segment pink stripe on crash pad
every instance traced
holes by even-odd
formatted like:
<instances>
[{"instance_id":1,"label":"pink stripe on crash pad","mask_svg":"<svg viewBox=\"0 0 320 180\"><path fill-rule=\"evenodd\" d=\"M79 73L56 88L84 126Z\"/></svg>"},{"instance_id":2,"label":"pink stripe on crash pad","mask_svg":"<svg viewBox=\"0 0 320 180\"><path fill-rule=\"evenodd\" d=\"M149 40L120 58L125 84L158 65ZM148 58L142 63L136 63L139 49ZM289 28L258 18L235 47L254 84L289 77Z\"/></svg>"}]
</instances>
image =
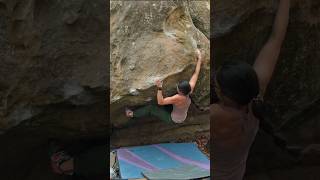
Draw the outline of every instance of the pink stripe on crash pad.
<instances>
[{"instance_id":1,"label":"pink stripe on crash pad","mask_svg":"<svg viewBox=\"0 0 320 180\"><path fill-rule=\"evenodd\" d=\"M194 165L207 170L210 170L210 165L208 164L203 163L196 161L185 158L174 153L164 148L159 145L152 145L157 148L158 148L158 149L174 159L175 159L185 164L189 164Z\"/></svg>"},{"instance_id":2,"label":"pink stripe on crash pad","mask_svg":"<svg viewBox=\"0 0 320 180\"><path fill-rule=\"evenodd\" d=\"M141 168L144 169L152 171L157 170L158 170L158 168L149 163L127 149L126 148L122 148L117 150L117 155L120 160L126 161L126 162Z\"/></svg>"}]
</instances>

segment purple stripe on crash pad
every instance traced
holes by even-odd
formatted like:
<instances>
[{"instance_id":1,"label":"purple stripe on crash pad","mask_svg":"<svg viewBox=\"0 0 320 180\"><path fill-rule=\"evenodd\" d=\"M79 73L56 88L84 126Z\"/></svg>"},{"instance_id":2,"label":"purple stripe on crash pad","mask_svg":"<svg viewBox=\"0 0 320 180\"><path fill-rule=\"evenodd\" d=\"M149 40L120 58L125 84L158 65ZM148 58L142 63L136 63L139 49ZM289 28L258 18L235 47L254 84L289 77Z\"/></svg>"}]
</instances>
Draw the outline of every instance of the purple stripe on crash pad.
<instances>
[{"instance_id":1,"label":"purple stripe on crash pad","mask_svg":"<svg viewBox=\"0 0 320 180\"><path fill-rule=\"evenodd\" d=\"M203 163L196 161L185 158L178 155L164 148L159 145L152 145L157 148L158 148L158 149L166 154L172 158L177 160L185 164L187 164L194 165L207 170L210 170L210 165L208 164Z\"/></svg>"},{"instance_id":2,"label":"purple stripe on crash pad","mask_svg":"<svg viewBox=\"0 0 320 180\"><path fill-rule=\"evenodd\" d=\"M127 153L128 153L132 156L139 160L148 165L154 170L158 170L159 168L156 167L152 164L146 161L142 158L134 153L128 149L125 149Z\"/></svg>"},{"instance_id":3,"label":"purple stripe on crash pad","mask_svg":"<svg viewBox=\"0 0 320 180\"><path fill-rule=\"evenodd\" d=\"M127 149L126 148L122 148L117 150L117 155L120 160L126 161L126 162L141 168L152 171L157 170L158 170L158 168L149 163L138 156L131 152Z\"/></svg>"}]
</instances>

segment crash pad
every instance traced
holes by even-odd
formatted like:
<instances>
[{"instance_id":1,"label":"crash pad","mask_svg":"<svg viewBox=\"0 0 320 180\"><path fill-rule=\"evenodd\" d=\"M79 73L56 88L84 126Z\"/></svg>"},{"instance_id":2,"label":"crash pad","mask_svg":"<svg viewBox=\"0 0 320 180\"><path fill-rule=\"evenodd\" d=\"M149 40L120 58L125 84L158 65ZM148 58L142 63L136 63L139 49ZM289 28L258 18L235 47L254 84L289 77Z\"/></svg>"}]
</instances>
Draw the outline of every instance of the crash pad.
<instances>
[{"instance_id":1,"label":"crash pad","mask_svg":"<svg viewBox=\"0 0 320 180\"><path fill-rule=\"evenodd\" d=\"M143 174L147 179L152 180L160 180L158 179L165 180L181 180L196 179L208 177L210 176L210 172L209 171L198 167L193 165L188 165L190 166L183 166L176 168L167 169L156 171L149 171L143 172Z\"/></svg>"},{"instance_id":2,"label":"crash pad","mask_svg":"<svg viewBox=\"0 0 320 180\"><path fill-rule=\"evenodd\" d=\"M209 173L210 169L210 162L208 158L200 151L195 143L166 143L164 144L157 144L151 145L121 148L117 150L117 158L119 163L120 175L122 179L139 178L143 178L142 172L156 172L160 170L168 170L174 168L182 168L188 166L192 170L197 173L201 171ZM190 166L194 166L193 170Z\"/></svg>"}]
</instances>

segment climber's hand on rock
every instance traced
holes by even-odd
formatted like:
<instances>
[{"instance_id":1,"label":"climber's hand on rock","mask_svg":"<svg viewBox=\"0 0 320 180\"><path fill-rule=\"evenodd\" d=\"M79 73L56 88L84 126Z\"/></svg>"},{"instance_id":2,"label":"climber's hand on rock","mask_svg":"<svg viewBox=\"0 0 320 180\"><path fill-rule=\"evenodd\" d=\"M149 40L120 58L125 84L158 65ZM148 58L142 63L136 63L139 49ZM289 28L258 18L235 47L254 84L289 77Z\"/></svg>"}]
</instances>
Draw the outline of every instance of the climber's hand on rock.
<instances>
[{"instance_id":1,"label":"climber's hand on rock","mask_svg":"<svg viewBox=\"0 0 320 180\"><path fill-rule=\"evenodd\" d=\"M196 60L202 59L201 58L201 53L200 49L196 49L195 51L196 55Z\"/></svg>"},{"instance_id":2,"label":"climber's hand on rock","mask_svg":"<svg viewBox=\"0 0 320 180\"><path fill-rule=\"evenodd\" d=\"M156 80L156 86L158 87L162 87L163 82L161 81L163 80Z\"/></svg>"},{"instance_id":3,"label":"climber's hand on rock","mask_svg":"<svg viewBox=\"0 0 320 180\"><path fill-rule=\"evenodd\" d=\"M201 63L203 58L202 53L200 49L196 49L196 53L197 57L196 59L197 61L201 61Z\"/></svg>"}]
</instances>

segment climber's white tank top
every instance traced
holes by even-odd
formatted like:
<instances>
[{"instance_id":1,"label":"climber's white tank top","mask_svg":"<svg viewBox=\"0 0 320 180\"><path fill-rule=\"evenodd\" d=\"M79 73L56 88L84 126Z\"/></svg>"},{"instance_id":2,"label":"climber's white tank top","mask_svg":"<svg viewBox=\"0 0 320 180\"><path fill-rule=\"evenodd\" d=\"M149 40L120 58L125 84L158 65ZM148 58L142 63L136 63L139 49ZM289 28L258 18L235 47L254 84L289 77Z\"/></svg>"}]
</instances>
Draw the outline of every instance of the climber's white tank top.
<instances>
[{"instance_id":1,"label":"climber's white tank top","mask_svg":"<svg viewBox=\"0 0 320 180\"><path fill-rule=\"evenodd\" d=\"M182 123L186 119L188 110L191 103L191 100L189 96L187 96L187 101L184 106L180 107L174 106L176 105L173 105L173 109L171 113L171 117L173 121L173 122L178 123Z\"/></svg>"}]
</instances>

